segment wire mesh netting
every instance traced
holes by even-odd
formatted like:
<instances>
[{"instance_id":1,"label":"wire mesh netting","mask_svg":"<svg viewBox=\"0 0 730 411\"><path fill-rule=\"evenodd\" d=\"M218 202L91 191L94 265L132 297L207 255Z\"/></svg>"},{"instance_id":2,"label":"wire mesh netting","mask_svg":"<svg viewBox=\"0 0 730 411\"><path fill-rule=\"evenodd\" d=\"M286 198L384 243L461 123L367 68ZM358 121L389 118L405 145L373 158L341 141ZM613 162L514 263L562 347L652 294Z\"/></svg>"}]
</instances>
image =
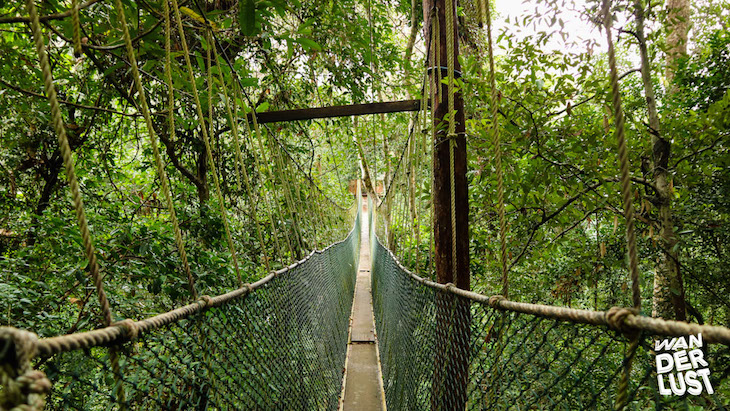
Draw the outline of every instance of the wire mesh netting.
<instances>
[{"instance_id":1,"label":"wire mesh netting","mask_svg":"<svg viewBox=\"0 0 730 411\"><path fill-rule=\"evenodd\" d=\"M589 325L494 309L487 304L427 285L411 276L376 238L373 245L373 301L387 406L391 409L480 409L613 409L629 341L623 335L604 326ZM644 334L632 369L629 390L629 408L634 409L658 408L723 409L730 405L730 350L723 344L706 344L704 357L709 364L713 396L705 388L699 396L659 396L653 341L667 337ZM668 376L664 375L664 384L669 387Z\"/></svg>"},{"instance_id":2,"label":"wire mesh netting","mask_svg":"<svg viewBox=\"0 0 730 411\"><path fill-rule=\"evenodd\" d=\"M360 242L360 217L358 213L355 226L346 239L329 247L286 269L253 290L218 306L203 310L142 334L135 341L108 346L97 344L87 348L69 350L36 360L35 368L44 372L53 385L47 400L47 408L95 410L128 408L135 409L337 409L340 395ZM114 373L110 354L113 350L118 355L121 372Z\"/></svg>"}]
</instances>

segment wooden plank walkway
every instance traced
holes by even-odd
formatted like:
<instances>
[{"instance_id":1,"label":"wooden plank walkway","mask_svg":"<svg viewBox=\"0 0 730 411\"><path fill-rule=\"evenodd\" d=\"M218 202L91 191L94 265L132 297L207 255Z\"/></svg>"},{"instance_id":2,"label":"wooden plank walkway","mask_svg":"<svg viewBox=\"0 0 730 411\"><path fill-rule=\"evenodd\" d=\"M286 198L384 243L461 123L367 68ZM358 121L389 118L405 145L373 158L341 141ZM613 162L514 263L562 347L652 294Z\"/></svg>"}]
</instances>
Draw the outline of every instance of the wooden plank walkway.
<instances>
[{"instance_id":1,"label":"wooden plank walkway","mask_svg":"<svg viewBox=\"0 0 730 411\"><path fill-rule=\"evenodd\" d=\"M351 320L350 338L344 380L344 393L340 408L345 411L358 410L385 410L385 405L375 329L372 306L370 260L370 248L367 201L364 201L363 207L361 231L361 242L358 271Z\"/></svg>"}]
</instances>

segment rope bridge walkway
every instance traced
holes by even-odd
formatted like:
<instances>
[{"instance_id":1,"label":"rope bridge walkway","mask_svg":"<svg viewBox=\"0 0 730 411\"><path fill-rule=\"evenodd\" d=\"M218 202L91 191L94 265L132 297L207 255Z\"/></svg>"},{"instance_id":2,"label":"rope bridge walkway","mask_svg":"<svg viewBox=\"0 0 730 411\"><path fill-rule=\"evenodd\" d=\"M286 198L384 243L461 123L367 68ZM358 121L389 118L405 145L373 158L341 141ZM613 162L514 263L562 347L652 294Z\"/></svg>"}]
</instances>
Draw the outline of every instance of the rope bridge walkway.
<instances>
[{"instance_id":1,"label":"rope bridge walkway","mask_svg":"<svg viewBox=\"0 0 730 411\"><path fill-rule=\"evenodd\" d=\"M186 280L192 303L149 319L116 321L104 289L103 275L88 223L35 1L26 0L26 8L54 128L57 135L89 271L99 303L103 328L40 340L34 333L9 327L0 327L0 409L303 409L336 409L343 406L343 375L348 349L350 321L363 312L352 312L362 235L370 242L372 305L375 341L385 405L394 410L511 409L706 408L730 408L730 329L650 318L641 315L633 209L621 103L610 31L610 1L604 0L602 9L608 38L613 108L619 152L633 307L591 311L509 301L508 273L498 108L500 99L494 78L494 59L489 28L490 97L499 216L503 295L489 297L422 278L401 265L393 251L411 248L416 272L432 273L434 256L448 262L456 283L458 273L468 272L468 261L459 260L468 248L468 227L463 223L456 186L467 181L454 164L465 155L464 121L457 125L456 76L458 67L455 2L450 0L446 9L429 11L428 65L443 68L426 73L418 112L378 210L369 203L367 224L363 221L360 192L354 226L345 239L252 283L244 283L210 141L214 122L213 95L225 112L234 146L236 186L245 192L259 250L255 257L268 272L272 261L284 266L307 250L329 243L340 227L342 210L328 198L269 129L260 130L253 105L208 23L197 29L205 39L207 116L195 80L185 94L173 87L171 38L179 38L184 64L176 69L193 81L197 77L191 62L191 54L177 0L163 1L165 50L164 79L155 81L169 93L165 99L147 98L121 0L112 2L124 37L129 75L137 91L128 97L145 121L146 131L180 260L180 277ZM213 297L197 294L201 287L190 267L164 161L157 141L175 141L175 112L182 106L194 107L200 138L204 143L230 257L238 283L235 290ZM653 340L701 334L712 389L697 396L660 396ZM441 241L451 238L451 250L434 252L434 238L423 239L422 227L432 228L435 199L448 213L450 224L437 224ZM435 180L437 170L448 182L438 196L425 200L416 183ZM72 9L75 52L82 53L78 0ZM260 178L253 179L242 159L244 152L254 160ZM167 112L164 122L154 120L149 105L157 101L159 113ZM440 167L428 168L425 161L438 148ZM445 56L436 43L443 28L446 33ZM412 135L415 129L426 130L419 140ZM431 105L433 126L426 125ZM482 4L489 27L489 8Z\"/></svg>"},{"instance_id":2,"label":"rope bridge walkway","mask_svg":"<svg viewBox=\"0 0 730 411\"><path fill-rule=\"evenodd\" d=\"M39 340L31 333L7 327L0 328L0 356L1 370L0 407L10 409L25 404L27 409L42 409L45 403L53 409L206 409L337 409L340 398L361 236L360 212L347 238L246 286L216 297L204 296L194 303L142 321L127 320L99 330ZM369 212L373 299L386 404L390 409L496 409L509 408L610 409L626 362L627 336L640 332L640 346L627 388L628 402L640 409L660 404L675 407L682 397L658 397L652 351L654 339L701 333L715 393L690 398L692 403L708 409L723 409L730 402L729 329L648 318L620 308L599 312L513 302L499 296L489 297L424 279L405 269L375 235L374 212ZM108 352L119 353L119 369L115 370Z\"/></svg>"},{"instance_id":3,"label":"rope bridge walkway","mask_svg":"<svg viewBox=\"0 0 730 411\"><path fill-rule=\"evenodd\" d=\"M385 408L384 397L375 330L371 293L371 267L369 218L367 217L371 211L365 206L362 211L362 217L360 258L353 305L350 338L347 359L345 365L345 378L343 383L342 410L347 411L377 411Z\"/></svg>"}]
</instances>

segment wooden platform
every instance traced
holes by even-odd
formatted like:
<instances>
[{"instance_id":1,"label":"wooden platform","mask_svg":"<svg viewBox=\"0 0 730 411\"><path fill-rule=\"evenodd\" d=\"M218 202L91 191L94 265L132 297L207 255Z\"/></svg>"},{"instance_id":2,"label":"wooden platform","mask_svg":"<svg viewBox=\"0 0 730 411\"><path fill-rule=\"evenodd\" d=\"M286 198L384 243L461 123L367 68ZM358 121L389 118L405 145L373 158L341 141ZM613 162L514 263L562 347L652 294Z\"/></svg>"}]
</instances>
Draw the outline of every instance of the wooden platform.
<instances>
[{"instance_id":1,"label":"wooden platform","mask_svg":"<svg viewBox=\"0 0 730 411\"><path fill-rule=\"evenodd\" d=\"M356 410L385 410L385 405L380 368L372 307L370 261L370 250L367 202L363 202L362 227L359 266L351 319L350 340L349 344L344 381L344 393L340 408L345 411Z\"/></svg>"}]
</instances>

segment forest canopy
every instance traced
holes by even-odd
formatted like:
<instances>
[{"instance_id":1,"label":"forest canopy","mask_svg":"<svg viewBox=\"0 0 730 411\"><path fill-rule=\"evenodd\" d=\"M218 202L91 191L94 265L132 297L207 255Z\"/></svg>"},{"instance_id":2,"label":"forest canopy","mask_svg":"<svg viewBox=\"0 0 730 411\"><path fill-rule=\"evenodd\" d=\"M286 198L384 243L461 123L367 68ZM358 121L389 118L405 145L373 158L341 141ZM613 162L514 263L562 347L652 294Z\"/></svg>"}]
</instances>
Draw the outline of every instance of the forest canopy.
<instances>
[{"instance_id":1,"label":"forest canopy","mask_svg":"<svg viewBox=\"0 0 730 411\"><path fill-rule=\"evenodd\" d=\"M81 1L79 41L68 13L71 2L50 0L37 3L63 117L108 292L119 318L139 317L176 307L189 299L187 283L149 137L155 131L194 279L200 294L216 295L243 281L254 280L344 236L351 224L349 185L366 167L375 189L393 187L410 134L422 135L412 113L259 125L258 134L248 120L250 112L422 98L426 60L420 1L331 1L197 0L180 2L182 33L165 27L162 1L124 0L124 11L152 119L152 131L143 116L113 1ZM630 295L605 43L579 38L564 27L571 20L600 33L599 2L558 0L542 3L523 15L494 17L511 23L494 33L506 210L511 299L599 310L628 305ZM614 1L613 36L617 52L635 204L642 296L646 315L730 326L730 276L726 262L730 254L730 155L729 151L730 17L728 2L672 0L657 3ZM43 337L100 327L99 316L76 223L24 4L18 1L0 2L0 108L5 114L0 124L0 285L0 324L35 330ZM467 137L472 288L488 295L499 293L500 276L497 199L485 28L476 3L464 2L458 11ZM390 246L406 264L431 277L429 148L424 144L414 156L426 159L414 163L413 204L392 212ZM417 244L404 217L408 207L418 208ZM210 159L203 134L210 136ZM176 93L169 95L168 77Z\"/></svg>"}]
</instances>

